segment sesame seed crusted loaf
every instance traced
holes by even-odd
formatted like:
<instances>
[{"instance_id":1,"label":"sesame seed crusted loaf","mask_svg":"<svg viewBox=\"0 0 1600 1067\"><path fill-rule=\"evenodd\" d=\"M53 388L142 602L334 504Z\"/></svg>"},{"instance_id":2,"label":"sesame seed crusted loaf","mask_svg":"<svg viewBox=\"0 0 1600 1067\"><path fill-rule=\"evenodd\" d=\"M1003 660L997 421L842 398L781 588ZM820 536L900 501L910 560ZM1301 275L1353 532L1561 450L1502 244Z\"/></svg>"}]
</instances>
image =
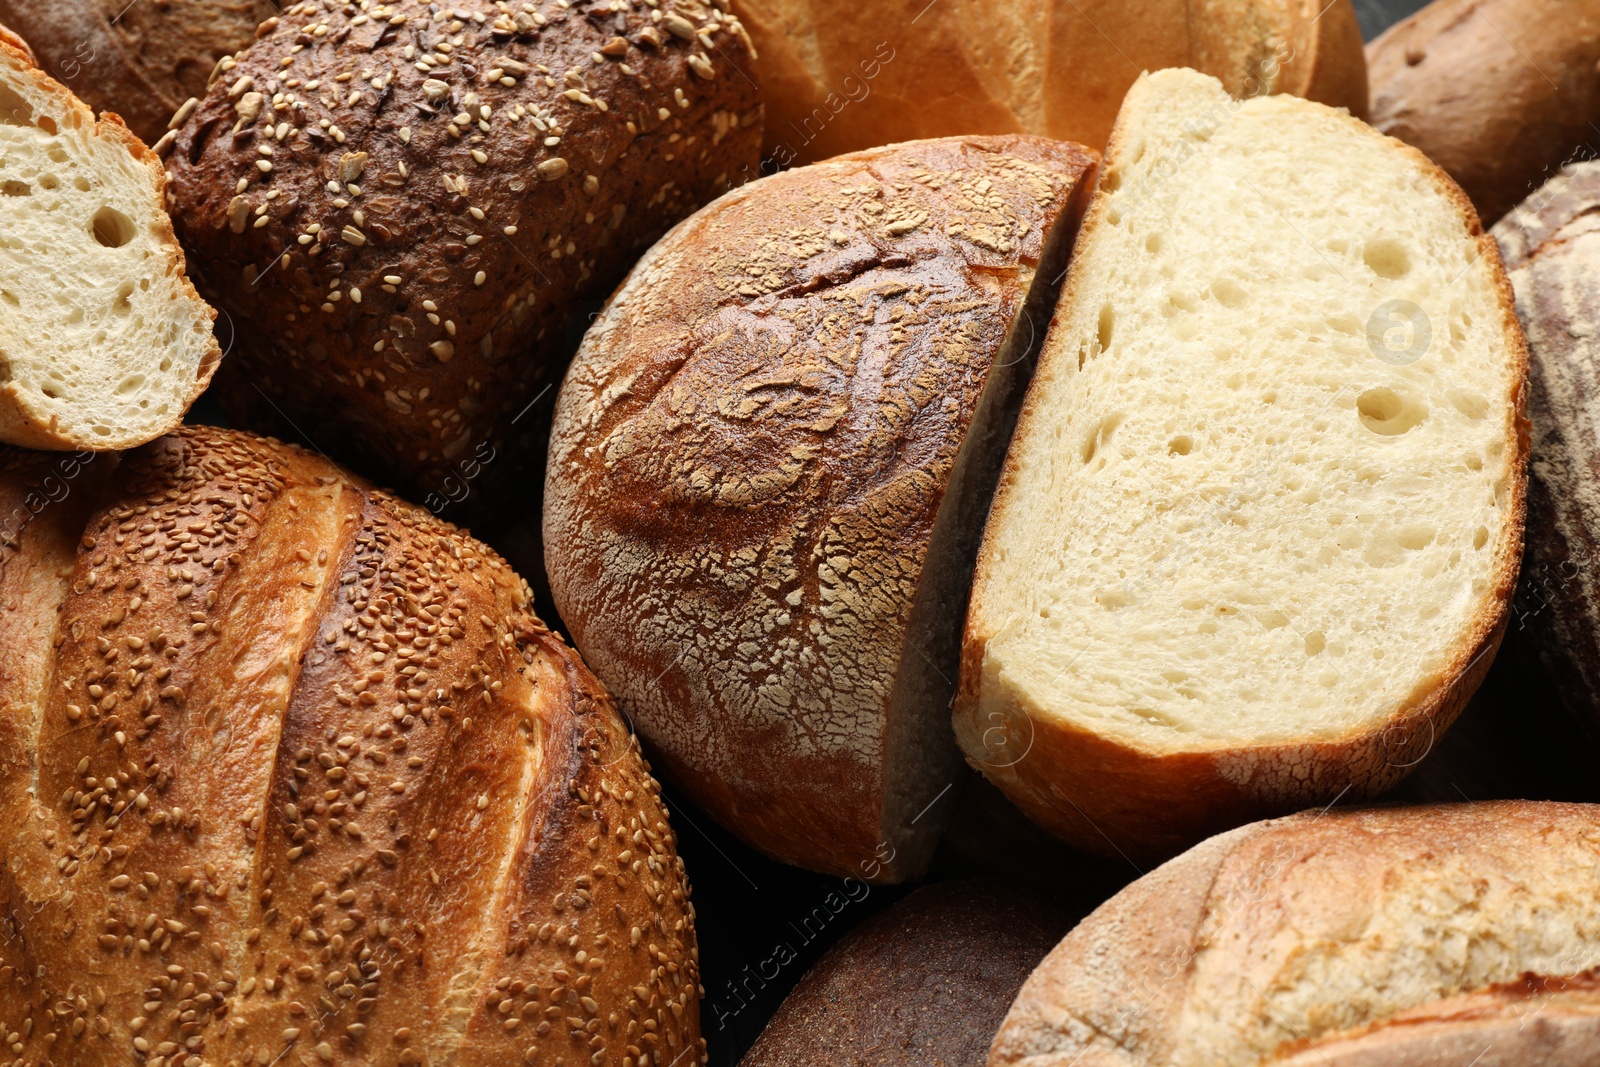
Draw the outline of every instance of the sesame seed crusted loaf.
<instances>
[{"instance_id":1,"label":"sesame seed crusted loaf","mask_svg":"<svg viewBox=\"0 0 1600 1067\"><path fill-rule=\"evenodd\" d=\"M1249 825L1206 841L1140 879L1101 906L1066 937L1024 985L990 1049L989 1067L1526 1067L1594 1067L1600 1039L1600 806L1491 801L1433 807L1314 812Z\"/></svg>"},{"instance_id":2,"label":"sesame seed crusted loaf","mask_svg":"<svg viewBox=\"0 0 1600 1067\"><path fill-rule=\"evenodd\" d=\"M953 800L960 767L947 714L970 569L993 481L1094 165L1095 153L1068 143L1025 137L973 137L914 142L862 152L764 179L728 194L672 231L639 264L587 336L559 394L546 482L545 555L555 601L578 646L683 790L729 829L779 860L882 882L914 877L925 867Z\"/></svg>"},{"instance_id":3,"label":"sesame seed crusted loaf","mask_svg":"<svg viewBox=\"0 0 1600 1067\"><path fill-rule=\"evenodd\" d=\"M242 55L221 61L215 83L167 147L174 218L205 292L232 315L240 337L217 386L229 415L251 426L301 430L321 448L409 490L435 508L448 480L466 464L490 464L498 475L515 461L497 461L516 432L518 457L537 450L529 421L513 423L559 374L565 321L580 299L605 293L653 236L754 169L759 151L760 109L743 29L724 9L694 0L546 0L539 4L308 3L291 5Z\"/></svg>"},{"instance_id":4,"label":"sesame seed crusted loaf","mask_svg":"<svg viewBox=\"0 0 1600 1067\"><path fill-rule=\"evenodd\" d=\"M685 1064L700 1060L694 908L656 784L601 686L528 609L528 587L492 552L451 527L294 447L234 431L188 428L122 456L66 457L0 450L0 1027L17 1062L85 1067L305 1064Z\"/></svg>"},{"instance_id":5,"label":"sesame seed crusted loaf","mask_svg":"<svg viewBox=\"0 0 1600 1067\"><path fill-rule=\"evenodd\" d=\"M32 43L43 66L72 87L94 110L118 113L135 134L151 145L167 131L169 120L187 99L202 94L217 60L247 45L259 23L277 12L271 0L167 0L133 3L121 0L0 0L0 18Z\"/></svg>"}]
</instances>

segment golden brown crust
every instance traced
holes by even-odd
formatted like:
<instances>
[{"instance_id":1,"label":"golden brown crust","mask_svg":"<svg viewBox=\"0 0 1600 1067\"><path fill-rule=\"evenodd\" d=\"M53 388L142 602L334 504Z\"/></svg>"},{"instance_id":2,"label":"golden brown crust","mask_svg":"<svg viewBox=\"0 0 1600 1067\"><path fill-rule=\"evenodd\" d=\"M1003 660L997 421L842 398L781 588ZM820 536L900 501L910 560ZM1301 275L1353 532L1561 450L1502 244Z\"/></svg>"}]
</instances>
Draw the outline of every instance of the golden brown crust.
<instances>
[{"instance_id":1,"label":"golden brown crust","mask_svg":"<svg viewBox=\"0 0 1600 1067\"><path fill-rule=\"evenodd\" d=\"M1600 808L1578 805L1498 802L1426 808L1315 812L1248 826L1207 841L1134 883L1079 925L1037 969L1019 995L991 1050L990 1066L1189 1067L1219 1063L1354 1067L1448 1067L1448 1054L1477 1039L1466 1061L1494 1042L1498 1064L1553 1062L1566 1067L1588 1067L1594 1060L1577 1056L1600 1014L1593 969L1600 958L1600 911L1590 874L1600 857Z\"/></svg>"},{"instance_id":2,"label":"golden brown crust","mask_svg":"<svg viewBox=\"0 0 1600 1067\"><path fill-rule=\"evenodd\" d=\"M547 483L544 544L556 602L580 647L679 785L707 811L752 844L788 862L872 880L901 880L925 865L942 812L926 811L954 781L958 763L945 720L951 662L937 666L962 614L972 547L932 548L945 502L972 452L999 453L1005 436L968 445L990 386L1012 372L999 361L1009 341L1026 348L1024 306L1053 236L1070 228L1093 155L1072 144L1022 138L955 138L887 147L776 176L728 195L672 232L640 264L587 337L561 391ZM955 520L976 526L991 483ZM917 604L926 602L933 638L918 636ZM925 695L908 680L931 672L944 672Z\"/></svg>"},{"instance_id":3,"label":"golden brown crust","mask_svg":"<svg viewBox=\"0 0 1600 1067\"><path fill-rule=\"evenodd\" d=\"M603 0L547 1L510 14L486 0L441 7L408 0L368 11L307 2L291 6L238 60L224 59L213 86L179 133L168 157L175 218L208 294L232 315L240 339L217 386L225 406L238 421L305 433L321 447L413 492L435 511L448 504L447 479L473 464L505 480L518 461L541 450L532 420L517 420L559 373L567 318L579 300L606 292L653 236L755 168L760 112L741 25L719 7L688 0L617 10ZM480 504L495 495L481 483L472 487Z\"/></svg>"},{"instance_id":4,"label":"golden brown crust","mask_svg":"<svg viewBox=\"0 0 1600 1067\"><path fill-rule=\"evenodd\" d=\"M992 2L904 0L846 3L835 0L743 0L737 5L760 52L768 114L765 152L775 163L808 162L877 145L956 134L1036 134L1098 147L1106 143L1123 96L1140 71L1189 65L1217 77L1237 97L1288 91L1366 115L1365 61L1351 0L1160 0L1132 5L1122 0L1070 3L1042 0Z\"/></svg>"},{"instance_id":5,"label":"golden brown crust","mask_svg":"<svg viewBox=\"0 0 1600 1067\"><path fill-rule=\"evenodd\" d=\"M1380 35L1367 49L1372 89L1372 122L1378 128L1421 149L1463 186L1487 223L1496 221L1575 154L1592 154L1597 138L1592 124L1600 118L1600 2L1588 0L1438 0Z\"/></svg>"},{"instance_id":6,"label":"golden brown crust","mask_svg":"<svg viewBox=\"0 0 1600 1067\"><path fill-rule=\"evenodd\" d=\"M1515 297L1494 239L1485 233L1469 200L1451 178L1414 148L1397 143L1460 214L1462 225L1497 290L1514 388L1506 435L1511 442L1505 503L1506 524L1497 549L1487 609L1475 619L1442 669L1383 721L1322 741L1171 753L1150 751L1096 734L1018 701L979 714L989 622L973 611L968 620L955 707L956 732L969 760L1036 822L1072 845L1105 855L1156 861L1230 827L1315 803L1376 797L1402 780L1462 712L1491 665L1507 628L1521 561L1531 443L1528 413L1528 346L1515 314ZM1014 436L1048 433L1055 417L1030 389ZM1009 463L998 484L990 514L991 529L1009 509L1029 510L1029 503L1017 497ZM1113 197L1098 194L1082 225L1089 232L1112 207ZM1114 166L1124 140L1138 137L1138 131L1119 125L1106 152L1107 166ZM1068 308L1076 298L1077 277L1069 276L1059 307ZM978 574L984 573L988 542L979 551Z\"/></svg>"},{"instance_id":7,"label":"golden brown crust","mask_svg":"<svg viewBox=\"0 0 1600 1067\"><path fill-rule=\"evenodd\" d=\"M0 810L7 833L0 903L11 936L0 945L0 1028L20 1036L19 1057L92 1066L125 1062L495 1064L531 1059L622 1064L656 1048L668 1059L698 1044L697 967L688 890L655 785L600 686L529 611L527 587L493 554L448 526L291 446L232 432L189 428L124 456L102 488L93 467L66 477L60 503L29 509L0 547L0 598L28 587L32 611L0 615L0 642L14 671L0 725ZM0 503L23 501L52 474L27 453L0 453Z\"/></svg>"}]
</instances>

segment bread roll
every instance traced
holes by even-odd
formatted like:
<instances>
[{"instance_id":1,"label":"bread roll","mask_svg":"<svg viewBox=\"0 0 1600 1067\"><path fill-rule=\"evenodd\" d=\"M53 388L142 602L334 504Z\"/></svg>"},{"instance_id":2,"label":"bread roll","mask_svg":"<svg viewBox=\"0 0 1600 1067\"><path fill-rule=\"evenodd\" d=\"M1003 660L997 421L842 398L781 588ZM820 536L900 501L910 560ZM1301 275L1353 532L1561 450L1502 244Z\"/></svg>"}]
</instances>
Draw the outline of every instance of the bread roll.
<instances>
[{"instance_id":1,"label":"bread roll","mask_svg":"<svg viewBox=\"0 0 1600 1067\"><path fill-rule=\"evenodd\" d=\"M1497 251L1457 188L1419 154L1340 112L1286 96L1233 102L1213 78L1171 69L1141 79L1129 93L997 490L977 566L955 711L956 733L969 759L1039 823L1079 847L1128 857L1169 855L1219 829L1339 796L1372 796L1395 784L1457 716L1491 662L1506 622L1520 555L1527 442L1523 402L1527 350Z\"/></svg>"},{"instance_id":2,"label":"bread roll","mask_svg":"<svg viewBox=\"0 0 1600 1067\"><path fill-rule=\"evenodd\" d=\"M1600 383L1600 237L1600 162L1569 166L1494 227L1516 292L1517 309L1528 335L1531 359L1529 403L1534 445L1528 492L1528 536L1516 621L1526 646L1553 685L1559 701L1585 734L1588 758L1600 760L1600 596L1595 565L1600 540L1600 506L1595 489L1600 443L1591 412Z\"/></svg>"},{"instance_id":3,"label":"bread roll","mask_svg":"<svg viewBox=\"0 0 1600 1067\"><path fill-rule=\"evenodd\" d=\"M1600 914L1600 807L1495 801L1485 804L1310 813L1248 826L1207 841L1135 882L1075 928L1028 979L994 1041L989 1067L1417 1067L1525 1067L1592 1067L1600 1041Z\"/></svg>"},{"instance_id":4,"label":"bread roll","mask_svg":"<svg viewBox=\"0 0 1600 1067\"><path fill-rule=\"evenodd\" d=\"M119 458L0 451L0 882L0 1026L18 1063L106 1067L213 1064L500 1065L511 1063L683 1064L699 1061L698 970L689 891L656 785L601 686L527 608L527 586L483 545L306 452L243 433L189 427Z\"/></svg>"},{"instance_id":5,"label":"bread roll","mask_svg":"<svg viewBox=\"0 0 1600 1067\"><path fill-rule=\"evenodd\" d=\"M174 217L206 294L234 317L240 340L217 385L225 409L240 424L291 431L401 487L435 512L466 497L490 507L519 491L520 463L543 448L526 413L562 370L565 322L580 300L606 293L653 237L756 167L760 113L742 27L718 7L680 0L654 6L543 2L533 11L470 0L446 7L407 0L384 7L382 19L354 6L323 6L308 1L290 6L237 61L225 59L207 96L180 129L168 159Z\"/></svg>"},{"instance_id":6,"label":"bread roll","mask_svg":"<svg viewBox=\"0 0 1600 1067\"><path fill-rule=\"evenodd\" d=\"M743 1067L983 1067L992 1037L1025 979L1078 918L1038 891L1020 889L1004 880L977 880L939 883L921 889L848 934L813 966L783 1003L741 1062Z\"/></svg>"},{"instance_id":7,"label":"bread roll","mask_svg":"<svg viewBox=\"0 0 1600 1067\"><path fill-rule=\"evenodd\" d=\"M1030 357L1072 234L1094 154L1063 142L1010 137L948 139L891 146L784 173L730 193L674 230L641 261L586 337L559 395L546 488L545 557L556 604L576 643L680 787L723 825L770 856L814 869L881 882L913 877L926 866L955 792L959 762L947 725L959 624L983 514Z\"/></svg>"},{"instance_id":8,"label":"bread roll","mask_svg":"<svg viewBox=\"0 0 1600 1067\"><path fill-rule=\"evenodd\" d=\"M1214 75L1237 97L1289 92L1366 115L1366 73L1359 28L1350 0L1162 0L1151 3L1104 0L930 0L735 0L759 51L767 113L766 153L774 164L805 163L843 152L906 140L957 134L1036 134L1101 147L1106 143L1123 96L1140 71L1187 65Z\"/></svg>"},{"instance_id":9,"label":"bread roll","mask_svg":"<svg viewBox=\"0 0 1600 1067\"><path fill-rule=\"evenodd\" d=\"M1497 220L1569 160L1593 155L1600 140L1595 127L1600 113L1600 0L1438 0L1390 29L1367 47L1372 83L1372 123L1380 129L1421 149L1463 187L1487 225Z\"/></svg>"},{"instance_id":10,"label":"bread roll","mask_svg":"<svg viewBox=\"0 0 1600 1067\"><path fill-rule=\"evenodd\" d=\"M0 27L0 442L50 449L122 450L148 441L174 428L208 383L222 355L211 331L214 314L185 277L185 259L163 205L164 176L157 158L112 114L99 121L72 93L37 67L25 44Z\"/></svg>"},{"instance_id":11,"label":"bread roll","mask_svg":"<svg viewBox=\"0 0 1600 1067\"><path fill-rule=\"evenodd\" d=\"M170 119L188 99L202 94L217 60L247 45L260 22L278 12L271 0L159 0L155 2L120 0L0 0L0 18L30 42L44 67L72 88L93 110L116 112L136 135L152 146L167 130Z\"/></svg>"}]
</instances>

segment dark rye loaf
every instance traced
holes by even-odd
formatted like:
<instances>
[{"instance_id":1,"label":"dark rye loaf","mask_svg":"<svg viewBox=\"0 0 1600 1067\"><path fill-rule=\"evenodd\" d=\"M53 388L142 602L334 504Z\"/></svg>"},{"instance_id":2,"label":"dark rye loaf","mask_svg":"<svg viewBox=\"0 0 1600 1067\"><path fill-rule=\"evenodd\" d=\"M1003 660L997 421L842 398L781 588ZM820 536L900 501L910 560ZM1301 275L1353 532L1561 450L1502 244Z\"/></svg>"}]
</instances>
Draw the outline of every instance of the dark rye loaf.
<instances>
[{"instance_id":1,"label":"dark rye loaf","mask_svg":"<svg viewBox=\"0 0 1600 1067\"><path fill-rule=\"evenodd\" d=\"M64 1067L310 1065L692 1064L700 1059L694 908L657 787L603 688L530 611L528 587L484 545L304 451L243 433L189 427L122 456L70 457L0 448L0 1023L9 1062Z\"/></svg>"},{"instance_id":2,"label":"dark rye loaf","mask_svg":"<svg viewBox=\"0 0 1600 1067\"><path fill-rule=\"evenodd\" d=\"M467 0L447 6L405 2L357 7L324 0L289 6L239 58L222 61L214 84L169 147L170 204L203 293L234 319L238 340L217 381L224 407L246 425L298 430L321 447L442 507L449 478L487 463L499 474L516 417L559 376L565 320L581 299L609 291L642 247L673 222L754 170L760 146L760 110L744 31L726 9L692 0L558 0L516 5ZM537 449L530 418L517 426L520 456Z\"/></svg>"}]
</instances>

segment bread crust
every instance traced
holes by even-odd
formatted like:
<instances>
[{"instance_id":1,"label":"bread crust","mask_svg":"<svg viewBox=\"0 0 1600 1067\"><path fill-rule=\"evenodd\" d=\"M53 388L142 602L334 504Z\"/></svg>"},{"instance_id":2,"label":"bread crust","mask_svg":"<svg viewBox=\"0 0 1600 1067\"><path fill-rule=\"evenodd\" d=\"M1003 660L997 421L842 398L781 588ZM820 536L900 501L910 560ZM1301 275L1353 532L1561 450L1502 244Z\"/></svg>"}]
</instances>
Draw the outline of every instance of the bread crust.
<instances>
[{"instance_id":1,"label":"bread crust","mask_svg":"<svg viewBox=\"0 0 1600 1067\"><path fill-rule=\"evenodd\" d=\"M182 297L193 302L202 317L193 328L206 332L207 350L200 358L194 383L169 425L157 425L150 431L134 432L118 427L109 435L77 437L61 426L55 414L36 402L32 392L8 377L0 386L0 442L36 449L112 451L140 446L177 426L187 409L207 388L224 354L210 331L217 314L200 296L186 274L186 258L165 208L166 175L157 156L129 131L117 114L106 114L97 120L91 110L69 90L40 69L29 46L0 25L0 63L32 81L36 90L58 103L64 111L75 116L75 132L87 130L86 136L113 141L128 152L139 172L147 176L150 184L149 229L163 253L163 272L176 280Z\"/></svg>"},{"instance_id":2,"label":"bread crust","mask_svg":"<svg viewBox=\"0 0 1600 1067\"><path fill-rule=\"evenodd\" d=\"M1028 704L1014 687L998 686L985 673L985 651L999 624L985 617L976 599L968 617L955 710L956 734L969 760L1036 822L1069 843L1097 853L1143 861L1168 857L1212 833L1309 804L1375 797L1400 782L1458 717L1491 666L1507 627L1521 560L1530 449L1527 343L1515 315L1515 298L1494 239L1485 233L1470 202L1451 178L1414 148L1395 142L1395 150L1405 152L1456 210L1497 290L1514 387L1506 431L1511 444L1505 526L1496 549L1493 576L1484 607L1439 673L1424 682L1384 720L1324 741L1164 752L1092 733ZM1008 512L1029 507L1017 494L1014 467L1009 457L990 511L989 530L1009 521ZM1029 389L1013 441L1048 431L1054 416ZM1108 171L1140 132L1120 123L1105 154ZM1085 234L1101 224L1114 201L1102 188L1084 220ZM1058 321L1076 301L1080 275L1076 269L1069 276L1057 313ZM991 534L980 549L975 584L980 584L991 559Z\"/></svg>"},{"instance_id":3,"label":"bread crust","mask_svg":"<svg viewBox=\"0 0 1600 1067\"><path fill-rule=\"evenodd\" d=\"M0 871L0 1022L22 1060L98 1067L133 1062L368 1064L642 1063L646 1053L699 1060L697 950L687 884L656 785L603 689L531 612L527 586L494 554L455 529L298 449L238 432L188 428L120 457L96 457L70 471L35 453L0 451L0 683L0 806L7 862Z\"/></svg>"},{"instance_id":4,"label":"bread crust","mask_svg":"<svg viewBox=\"0 0 1600 1067\"><path fill-rule=\"evenodd\" d=\"M1594 0L1438 0L1390 28L1366 48L1372 85L1372 122L1376 127L1421 149L1461 185L1488 224L1495 222L1576 154L1593 155L1595 140L1593 124L1600 114L1600 3Z\"/></svg>"},{"instance_id":5,"label":"bread crust","mask_svg":"<svg viewBox=\"0 0 1600 1067\"><path fill-rule=\"evenodd\" d=\"M559 377L567 319L581 300L607 292L648 241L698 205L755 172L761 112L742 28L735 18L696 0L612 12L609 3L542 1L536 13L507 14L488 0L471 0L429 15L436 5L400 0L385 19L298 3L236 60L223 60L216 82L179 132L168 158L174 216L207 293L232 315L240 338L217 387L226 410L243 425L298 433L440 510L452 504L449 479L474 482L483 467L500 481L472 484L475 503L508 506L542 450L533 419L518 420Z\"/></svg>"},{"instance_id":6,"label":"bread crust","mask_svg":"<svg viewBox=\"0 0 1600 1067\"><path fill-rule=\"evenodd\" d=\"M1122 97L1140 71L1187 65L1211 73L1236 97L1286 91L1366 115L1366 68L1351 0L1163 0L1135 5L1119 0L1006 0L1002 2L883 0L862 4L828 0L744 0L740 7L761 56L768 111L766 154L778 164L805 163L876 145L956 134L1034 134L1101 147L1110 134Z\"/></svg>"},{"instance_id":7,"label":"bread crust","mask_svg":"<svg viewBox=\"0 0 1600 1067\"><path fill-rule=\"evenodd\" d=\"M1470 805L1312 812L1247 826L1211 839L1145 876L1090 915L1048 956L1024 986L990 1049L989 1067L1189 1067L1193 1064L1270 1064L1282 1067L1449 1067L1451 1055L1470 1045L1467 1062L1492 1043L1494 1064L1545 1063L1589 1067L1600 1008L1600 985L1594 979L1596 901L1586 872L1600 856L1600 809L1583 805L1495 802ZM1451 898L1508 910L1499 920L1509 956L1485 967L1447 947L1450 919L1433 908ZM1543 943L1529 928L1545 916L1574 930L1568 953L1559 936ZM1555 950L1559 973L1520 970L1519 962L1548 957ZM1293 980L1310 956L1328 960L1306 987ZM1356 1004L1341 993L1352 981L1369 983ZM1377 955L1379 973L1358 970ZM1483 982L1474 974L1509 971ZM1271 1035L1298 1030L1280 1043Z\"/></svg>"},{"instance_id":8,"label":"bread crust","mask_svg":"<svg viewBox=\"0 0 1600 1067\"><path fill-rule=\"evenodd\" d=\"M945 706L974 536L936 561L929 556L946 500L974 452L1003 449L1003 439L968 443L988 390L1013 370L998 363L1009 341L1026 351L1022 312L1053 234L1069 227L1094 156L1077 146L1028 137L969 137L887 146L777 176L727 195L674 230L642 260L587 337L560 393L546 488L546 564L561 618L674 780L705 810L753 845L786 862L881 882L913 877L928 860L944 810L928 810L957 780L959 761L937 709ZM912 641L917 605L927 601L937 648ZM923 695L905 680L930 670L945 674ZM976 503L954 519L975 524L988 485ZM936 597L935 572L960 575Z\"/></svg>"}]
</instances>

